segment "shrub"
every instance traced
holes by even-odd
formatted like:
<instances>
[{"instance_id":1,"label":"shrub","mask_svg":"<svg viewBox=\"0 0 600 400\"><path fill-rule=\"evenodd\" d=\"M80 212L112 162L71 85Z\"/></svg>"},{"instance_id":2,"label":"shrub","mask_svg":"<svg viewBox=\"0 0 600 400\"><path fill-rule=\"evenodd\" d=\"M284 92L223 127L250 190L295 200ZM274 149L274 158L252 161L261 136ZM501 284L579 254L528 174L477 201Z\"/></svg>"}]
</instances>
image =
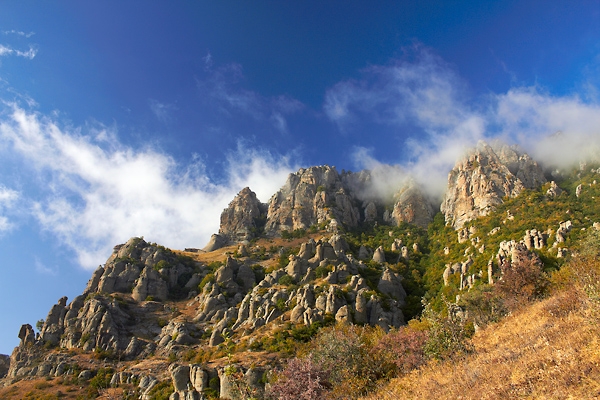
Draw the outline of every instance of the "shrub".
<instances>
[{"instance_id":1,"label":"shrub","mask_svg":"<svg viewBox=\"0 0 600 400\"><path fill-rule=\"evenodd\" d=\"M168 400L171 394L174 393L174 388L171 379L168 379L157 384L152 388L148 394L148 398L156 400Z\"/></svg>"},{"instance_id":2,"label":"shrub","mask_svg":"<svg viewBox=\"0 0 600 400\"><path fill-rule=\"evenodd\" d=\"M490 323L497 322L508 313L503 300L498 291L492 286L486 285L482 285L474 288L468 292L461 295L459 305L465 308L469 317L477 326L482 327Z\"/></svg>"},{"instance_id":3,"label":"shrub","mask_svg":"<svg viewBox=\"0 0 600 400\"><path fill-rule=\"evenodd\" d=\"M405 374L419 367L425 363L426 359L424 348L428 336L426 332L422 330L417 330L411 327L407 326L391 332L384 336L380 340L373 349L373 353L381 353L377 358L382 358L384 362L393 365L396 374Z\"/></svg>"},{"instance_id":4,"label":"shrub","mask_svg":"<svg viewBox=\"0 0 600 400\"><path fill-rule=\"evenodd\" d=\"M333 266L329 265L325 266L318 266L315 270L315 275L317 279L321 278L325 278L333 269Z\"/></svg>"},{"instance_id":5,"label":"shrub","mask_svg":"<svg viewBox=\"0 0 600 400\"><path fill-rule=\"evenodd\" d=\"M209 283L211 283L215 282L215 277L214 273L209 273L204 277L200 283L199 282L198 289L199 293L202 293L203 288Z\"/></svg>"},{"instance_id":6,"label":"shrub","mask_svg":"<svg viewBox=\"0 0 600 400\"><path fill-rule=\"evenodd\" d=\"M89 385L93 388L97 389L101 389L108 388L110 384L111 379L113 375L114 371L112 368L100 368L95 376L90 380Z\"/></svg>"},{"instance_id":7,"label":"shrub","mask_svg":"<svg viewBox=\"0 0 600 400\"><path fill-rule=\"evenodd\" d=\"M293 278L289 275L283 275L278 281L279 284L281 285L288 286L292 284L293 284Z\"/></svg>"},{"instance_id":8,"label":"shrub","mask_svg":"<svg viewBox=\"0 0 600 400\"><path fill-rule=\"evenodd\" d=\"M548 278L542 270L541 262L537 256L532 257L523 257L510 263L501 264L502 278L496 283L495 288L499 294L503 297L506 307L510 310L514 310L529 302L542 297L546 294L549 284Z\"/></svg>"},{"instance_id":9,"label":"shrub","mask_svg":"<svg viewBox=\"0 0 600 400\"><path fill-rule=\"evenodd\" d=\"M329 382L329 372L324 369L318 364L307 358L302 359L294 358L288 362L287 366L280 373L276 375L274 383L267 388L266 394L266 398L270 399L287 400L314 400L325 399L328 391L331 386Z\"/></svg>"},{"instance_id":10,"label":"shrub","mask_svg":"<svg viewBox=\"0 0 600 400\"><path fill-rule=\"evenodd\" d=\"M331 392L328 398L355 398L366 394L375 388L378 380L390 376L390 365L385 363L380 359L381 353L372 351L373 347L378 343L384 333L380 328L364 327L349 325L338 325L333 327L322 330L311 343L312 349L309 354L311 361L330 373Z\"/></svg>"},{"instance_id":11,"label":"shrub","mask_svg":"<svg viewBox=\"0 0 600 400\"><path fill-rule=\"evenodd\" d=\"M459 307L448 302L444 299L445 312L438 312L433 309L429 303L425 305L421 319L427 326L427 339L424 346L424 354L431 358L443 360L450 359L463 355L472 351L472 345L470 341L473 332L469 329L465 319Z\"/></svg>"}]
</instances>

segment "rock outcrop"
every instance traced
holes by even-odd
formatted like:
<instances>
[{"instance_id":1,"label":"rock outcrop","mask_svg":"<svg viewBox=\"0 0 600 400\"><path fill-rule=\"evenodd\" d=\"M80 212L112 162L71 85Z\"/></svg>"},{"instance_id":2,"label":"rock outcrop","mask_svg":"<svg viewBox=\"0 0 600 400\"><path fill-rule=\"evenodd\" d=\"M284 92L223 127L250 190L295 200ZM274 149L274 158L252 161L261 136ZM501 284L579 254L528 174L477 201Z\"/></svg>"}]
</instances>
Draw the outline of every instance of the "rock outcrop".
<instances>
[{"instance_id":1,"label":"rock outcrop","mask_svg":"<svg viewBox=\"0 0 600 400\"><path fill-rule=\"evenodd\" d=\"M257 198L255 193L247 187L242 189L225 210L221 213L219 235L226 237L228 241L234 243L246 241L253 239L257 234L261 233L264 226L266 215L266 205L262 204Z\"/></svg>"},{"instance_id":2,"label":"rock outcrop","mask_svg":"<svg viewBox=\"0 0 600 400\"><path fill-rule=\"evenodd\" d=\"M5 377L7 374L9 369L10 363L10 357L7 355L0 354L0 379Z\"/></svg>"},{"instance_id":3,"label":"rock outcrop","mask_svg":"<svg viewBox=\"0 0 600 400\"><path fill-rule=\"evenodd\" d=\"M357 173L347 172L338 173L335 167L319 166L300 170L289 175L285 184L278 192L273 195L267 205L260 203L253 192L248 188L243 189L222 213L219 234L214 234L209 243L203 250L212 251L228 244L242 242L252 239L256 233L264 231L268 236L278 236L284 231L306 230L315 226L326 228L331 232L336 232L340 226L349 229L357 227L362 222L375 224L379 221L398 225L404 222L425 227L431 222L435 213L435 208L413 179L403 179L398 187L389 188L389 196L385 196L375 191L371 172L366 170ZM386 207L393 211L383 212Z\"/></svg>"},{"instance_id":4,"label":"rock outcrop","mask_svg":"<svg viewBox=\"0 0 600 400\"><path fill-rule=\"evenodd\" d=\"M401 188L394 196L394 207L391 215L391 219L397 226L402 222L416 225L425 229L433 219L435 213L435 209L427 197L423 193L414 181L410 180L405 186Z\"/></svg>"},{"instance_id":5,"label":"rock outcrop","mask_svg":"<svg viewBox=\"0 0 600 400\"><path fill-rule=\"evenodd\" d=\"M265 230L269 235L277 234L284 230L291 232L298 229L307 229L313 225L326 224L333 219L349 227L355 227L359 222L360 216L359 211L349 190L343 183L341 178L335 167L321 166L302 169L295 173L290 174L284 186L270 199Z\"/></svg>"},{"instance_id":6,"label":"rock outcrop","mask_svg":"<svg viewBox=\"0 0 600 400\"><path fill-rule=\"evenodd\" d=\"M448 187L441 208L445 216L446 223L457 229L461 228L466 222L481 216L486 215L502 202L504 197L515 197L525 189L532 189L540 187L546 180L539 165L526 154L515 148L499 144L492 146L480 141L475 149L470 150L465 157L458 161L450 173L448 179Z\"/></svg>"}]
</instances>

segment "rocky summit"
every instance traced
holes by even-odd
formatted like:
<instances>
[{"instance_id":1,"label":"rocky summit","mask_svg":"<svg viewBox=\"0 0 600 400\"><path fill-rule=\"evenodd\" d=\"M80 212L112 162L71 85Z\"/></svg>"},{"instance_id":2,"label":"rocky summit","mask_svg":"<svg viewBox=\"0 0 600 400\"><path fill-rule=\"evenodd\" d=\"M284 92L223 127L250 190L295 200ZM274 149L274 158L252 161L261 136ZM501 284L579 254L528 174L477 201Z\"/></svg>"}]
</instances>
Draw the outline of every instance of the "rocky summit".
<instances>
[{"instance_id":1,"label":"rocky summit","mask_svg":"<svg viewBox=\"0 0 600 400\"><path fill-rule=\"evenodd\" d=\"M461 228L466 222L487 214L497 206L502 203L504 198L517 197L524 189L536 189L547 181L540 166L526 154L513 147L502 144L490 145L481 141L476 148L469 151L465 157L458 161L449 174L447 191L441 206L441 210L445 217L446 222L456 228Z\"/></svg>"},{"instance_id":2,"label":"rocky summit","mask_svg":"<svg viewBox=\"0 0 600 400\"><path fill-rule=\"evenodd\" d=\"M26 323L15 333L21 341L10 356L0 356L0 398L14 398L39 395L72 398L211 399L287 398L279 384L291 373L302 381L302 370L321 374L320 398L355 398L368 393L385 381L418 367L429 359L450 360L445 352L453 339L451 351L467 353L470 334L510 314L515 294L524 288L534 287L527 299L540 295L547 286L535 286L587 251L586 244L600 228L600 208L595 200L600 194L600 166L583 163L570 170L550 172L517 147L481 142L458 160L448 176L448 183L442 203L431 198L410 175L388 181L397 183L383 191L375 171L339 172L332 165L303 168L289 175L283 187L264 204L249 187L242 189L221 214L219 230L203 249L172 250L136 237L116 246L106 261L93 272L85 289L75 299L60 298L36 326ZM443 343L433 340L457 323L461 326ZM521 283L511 292L502 292L514 279ZM526 281L538 270L535 282ZM360 359L360 365L344 370ZM344 396L336 397L345 386Z\"/></svg>"}]
</instances>

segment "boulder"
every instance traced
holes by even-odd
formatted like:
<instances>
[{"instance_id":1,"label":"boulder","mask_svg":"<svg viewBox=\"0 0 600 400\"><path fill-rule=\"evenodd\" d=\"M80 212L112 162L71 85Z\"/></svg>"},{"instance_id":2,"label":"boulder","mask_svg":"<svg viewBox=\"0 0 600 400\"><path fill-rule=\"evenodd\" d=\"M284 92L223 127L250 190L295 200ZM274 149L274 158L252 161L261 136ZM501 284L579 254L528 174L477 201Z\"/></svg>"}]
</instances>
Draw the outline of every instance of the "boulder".
<instances>
[{"instance_id":1,"label":"boulder","mask_svg":"<svg viewBox=\"0 0 600 400\"><path fill-rule=\"evenodd\" d=\"M373 255L373 261L380 263L385 263L386 261L384 250L382 246L379 246L375 251Z\"/></svg>"}]
</instances>

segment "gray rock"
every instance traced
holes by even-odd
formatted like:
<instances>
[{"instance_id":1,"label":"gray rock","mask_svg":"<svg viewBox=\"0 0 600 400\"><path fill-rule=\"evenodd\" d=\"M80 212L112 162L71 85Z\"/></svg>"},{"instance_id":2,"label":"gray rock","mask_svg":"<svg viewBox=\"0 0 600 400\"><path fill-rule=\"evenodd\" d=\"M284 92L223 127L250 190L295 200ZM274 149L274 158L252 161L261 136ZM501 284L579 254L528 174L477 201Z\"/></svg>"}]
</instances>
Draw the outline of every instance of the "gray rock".
<instances>
[{"instance_id":1,"label":"gray rock","mask_svg":"<svg viewBox=\"0 0 600 400\"><path fill-rule=\"evenodd\" d=\"M505 197L515 197L525 189L536 189L546 182L543 172L536 162L531 159L528 155L515 148L499 144L489 145L481 141L475 149L470 150L464 158L458 161L448 176L448 188L441 206L441 210L445 216L446 223L457 229L461 228L466 222L488 213L501 203Z\"/></svg>"},{"instance_id":2,"label":"gray rock","mask_svg":"<svg viewBox=\"0 0 600 400\"><path fill-rule=\"evenodd\" d=\"M374 202L370 201L371 202L368 202L364 209L364 221L367 222L372 222L376 221L377 217L377 208Z\"/></svg>"},{"instance_id":3,"label":"gray rock","mask_svg":"<svg viewBox=\"0 0 600 400\"><path fill-rule=\"evenodd\" d=\"M180 392L187 391L190 387L190 367L176 364L172 364L169 368L173 384L174 389L176 392Z\"/></svg>"},{"instance_id":4,"label":"gray rock","mask_svg":"<svg viewBox=\"0 0 600 400\"><path fill-rule=\"evenodd\" d=\"M197 364L193 364L189 366L190 372L190 381L192 386L197 392L201 393L208 387L208 383L209 377L208 372L203 369L201 365Z\"/></svg>"},{"instance_id":5,"label":"gray rock","mask_svg":"<svg viewBox=\"0 0 600 400\"><path fill-rule=\"evenodd\" d=\"M7 374L10 366L10 357L7 355L0 354L0 379L4 378Z\"/></svg>"},{"instance_id":6,"label":"gray rock","mask_svg":"<svg viewBox=\"0 0 600 400\"><path fill-rule=\"evenodd\" d=\"M209 241L202 250L205 252L211 252L221 248L227 245L228 241L227 237L222 236L218 234L213 234L210 239Z\"/></svg>"},{"instance_id":7,"label":"gray rock","mask_svg":"<svg viewBox=\"0 0 600 400\"><path fill-rule=\"evenodd\" d=\"M35 333L31 325L29 324L23 324L20 329L18 336L20 340L20 346L23 346L27 344L33 344L35 341Z\"/></svg>"},{"instance_id":8,"label":"gray rock","mask_svg":"<svg viewBox=\"0 0 600 400\"><path fill-rule=\"evenodd\" d=\"M358 258L362 260L363 260L371 258L372 253L370 249L363 245L361 245L360 249L359 247Z\"/></svg>"},{"instance_id":9,"label":"gray rock","mask_svg":"<svg viewBox=\"0 0 600 400\"><path fill-rule=\"evenodd\" d=\"M154 299L163 301L167 299L168 295L168 287L166 282L162 278L159 272L149 267L145 267L142 271L133 290L132 295L133 298L138 301L143 301L150 297L154 298Z\"/></svg>"},{"instance_id":10,"label":"gray rock","mask_svg":"<svg viewBox=\"0 0 600 400\"><path fill-rule=\"evenodd\" d=\"M395 204L391 216L392 220L399 225L404 222L416 225L425 229L431 221L432 223L435 212L434 208L417 183L411 179L404 184L394 196Z\"/></svg>"},{"instance_id":11,"label":"gray rock","mask_svg":"<svg viewBox=\"0 0 600 400\"><path fill-rule=\"evenodd\" d=\"M375 251L373 255L373 261L380 263L384 263L386 262L384 250L382 246L379 246Z\"/></svg>"},{"instance_id":12,"label":"gray rock","mask_svg":"<svg viewBox=\"0 0 600 400\"><path fill-rule=\"evenodd\" d=\"M381 292L386 294L393 298L402 303L406 297L406 293L402 285L400 277L388 268L386 268L383 273L381 277L377 287Z\"/></svg>"},{"instance_id":13,"label":"gray rock","mask_svg":"<svg viewBox=\"0 0 600 400\"><path fill-rule=\"evenodd\" d=\"M347 305L343 305L345 306L340 307L336 313L335 315L335 319L337 322L344 323L348 323L352 322L351 313L350 309Z\"/></svg>"},{"instance_id":14,"label":"gray rock","mask_svg":"<svg viewBox=\"0 0 600 400\"><path fill-rule=\"evenodd\" d=\"M259 227L261 216L266 215L266 205L262 204L257 198L255 193L247 187L239 192L237 196L233 199L225 210L221 213L219 235L227 239L228 242L236 243L253 239Z\"/></svg>"},{"instance_id":15,"label":"gray rock","mask_svg":"<svg viewBox=\"0 0 600 400\"><path fill-rule=\"evenodd\" d=\"M84 370L80 372L78 376L78 379L82 381L86 381L94 377L95 373L93 371L89 370Z\"/></svg>"}]
</instances>

